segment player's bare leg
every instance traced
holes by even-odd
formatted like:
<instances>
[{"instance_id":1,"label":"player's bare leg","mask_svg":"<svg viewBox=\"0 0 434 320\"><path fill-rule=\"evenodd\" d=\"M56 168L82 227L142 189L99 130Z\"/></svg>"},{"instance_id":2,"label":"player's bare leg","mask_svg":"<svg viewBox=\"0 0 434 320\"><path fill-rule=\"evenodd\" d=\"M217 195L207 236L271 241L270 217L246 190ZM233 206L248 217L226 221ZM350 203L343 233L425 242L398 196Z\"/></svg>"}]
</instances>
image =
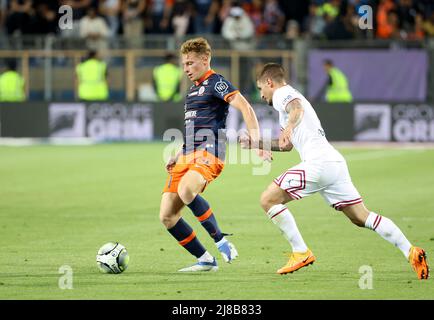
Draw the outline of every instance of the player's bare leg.
<instances>
[{"instance_id":1,"label":"player's bare leg","mask_svg":"<svg viewBox=\"0 0 434 320\"><path fill-rule=\"evenodd\" d=\"M429 275L429 269L425 251L421 248L412 246L400 229L388 218L369 211L363 203L352 205L342 209L346 216L356 225L360 227L365 227L374 231L380 235L381 237L400 249L412 266L413 270L416 272L419 279L428 279Z\"/></svg>"},{"instance_id":2,"label":"player's bare leg","mask_svg":"<svg viewBox=\"0 0 434 320\"><path fill-rule=\"evenodd\" d=\"M190 169L182 178L178 186L178 194L185 205L187 205L202 225L213 239L225 262L231 263L235 259L238 257L238 253L234 245L225 238L226 234L222 233L219 227L215 216L206 200L198 194L203 191L203 190L207 182L205 178L198 172Z\"/></svg>"},{"instance_id":3,"label":"player's bare leg","mask_svg":"<svg viewBox=\"0 0 434 320\"><path fill-rule=\"evenodd\" d=\"M305 266L312 264L316 258L306 245L299 231L293 216L285 204L293 200L287 193L275 184L271 183L261 195L261 206L264 210L270 219L280 230L284 236L292 246L292 252L286 265L278 270L277 273L282 274L291 273Z\"/></svg>"},{"instance_id":4,"label":"player's bare leg","mask_svg":"<svg viewBox=\"0 0 434 320\"><path fill-rule=\"evenodd\" d=\"M203 190L206 184L206 180L198 171L189 170L182 178L179 183L178 188L178 194L182 202L186 205L192 202L197 195Z\"/></svg>"},{"instance_id":5,"label":"player's bare leg","mask_svg":"<svg viewBox=\"0 0 434 320\"><path fill-rule=\"evenodd\" d=\"M184 204L180 198L177 193L166 192L163 193L160 205L160 220L163 225L168 229L172 228L178 221L181 217L181 211L184 206Z\"/></svg>"},{"instance_id":6,"label":"player's bare leg","mask_svg":"<svg viewBox=\"0 0 434 320\"><path fill-rule=\"evenodd\" d=\"M209 257L213 258L202 245L197 238L193 230L181 216L181 210L184 206L184 204L177 193L166 192L163 193L160 208L160 220L167 229L168 231L179 243L183 247L199 260L197 264L190 267L178 270L184 272L189 271L216 271L218 268L214 260L210 263L206 262L199 261Z\"/></svg>"}]
</instances>

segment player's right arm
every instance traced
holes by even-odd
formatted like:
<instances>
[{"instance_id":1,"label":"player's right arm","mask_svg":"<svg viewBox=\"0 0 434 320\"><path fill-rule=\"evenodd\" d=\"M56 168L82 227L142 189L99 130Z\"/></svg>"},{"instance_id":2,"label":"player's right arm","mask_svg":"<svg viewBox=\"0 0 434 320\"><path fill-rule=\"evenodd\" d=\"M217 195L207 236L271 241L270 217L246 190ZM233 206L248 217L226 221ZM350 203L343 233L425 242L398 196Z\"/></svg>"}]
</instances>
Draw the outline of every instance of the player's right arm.
<instances>
[{"instance_id":1,"label":"player's right arm","mask_svg":"<svg viewBox=\"0 0 434 320\"><path fill-rule=\"evenodd\" d=\"M295 98L285 105L284 111L288 113L288 121L286 126L281 133L279 137L279 147L284 148L290 144L291 144L292 133L295 128L299 125L303 117L304 113L304 109L299 98Z\"/></svg>"},{"instance_id":2,"label":"player's right arm","mask_svg":"<svg viewBox=\"0 0 434 320\"><path fill-rule=\"evenodd\" d=\"M181 147L181 150L178 151L176 155L171 157L166 164L166 166L165 167L167 172L170 173L171 169L172 170L176 163L179 157L182 153L183 151Z\"/></svg>"},{"instance_id":3,"label":"player's right arm","mask_svg":"<svg viewBox=\"0 0 434 320\"><path fill-rule=\"evenodd\" d=\"M258 142L260 138L259 127L258 121L255 114L253 109L249 103L240 93L236 93L228 98L227 101L229 104L237 109L241 112L249 132L249 134L253 142Z\"/></svg>"},{"instance_id":4,"label":"player's right arm","mask_svg":"<svg viewBox=\"0 0 434 320\"><path fill-rule=\"evenodd\" d=\"M249 138L253 147L250 149L256 149L258 156L267 161L273 160L272 155L269 149L265 149L258 147L261 140L260 138L259 125L255 112L250 104L240 93L237 93L228 98L227 101L232 106L241 111L244 120L248 129L249 133Z\"/></svg>"}]
</instances>

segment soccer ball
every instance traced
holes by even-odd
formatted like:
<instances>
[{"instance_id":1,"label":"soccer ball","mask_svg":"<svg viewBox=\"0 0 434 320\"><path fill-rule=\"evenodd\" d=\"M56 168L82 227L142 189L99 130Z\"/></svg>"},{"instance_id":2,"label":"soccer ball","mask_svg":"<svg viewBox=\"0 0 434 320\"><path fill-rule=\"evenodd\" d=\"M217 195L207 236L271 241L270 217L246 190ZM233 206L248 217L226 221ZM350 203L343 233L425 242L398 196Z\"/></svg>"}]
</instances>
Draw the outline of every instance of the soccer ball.
<instances>
[{"instance_id":1,"label":"soccer ball","mask_svg":"<svg viewBox=\"0 0 434 320\"><path fill-rule=\"evenodd\" d=\"M98 251L96 258L97 265L101 272L105 273L109 273L116 274L121 273L127 269L129 261L129 256L127 251L125 247L119 243L110 242L103 245Z\"/></svg>"}]
</instances>

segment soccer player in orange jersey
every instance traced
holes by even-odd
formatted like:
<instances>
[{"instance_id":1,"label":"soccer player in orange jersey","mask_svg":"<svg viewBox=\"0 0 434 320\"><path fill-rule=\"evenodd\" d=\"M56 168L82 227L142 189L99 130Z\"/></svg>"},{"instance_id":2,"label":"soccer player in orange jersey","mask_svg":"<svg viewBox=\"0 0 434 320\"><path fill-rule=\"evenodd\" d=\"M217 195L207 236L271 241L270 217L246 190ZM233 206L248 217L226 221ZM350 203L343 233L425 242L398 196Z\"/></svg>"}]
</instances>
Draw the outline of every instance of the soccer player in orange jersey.
<instances>
[{"instance_id":1,"label":"soccer player in orange jersey","mask_svg":"<svg viewBox=\"0 0 434 320\"><path fill-rule=\"evenodd\" d=\"M220 230L214 214L208 202L200 195L209 183L218 177L223 170L226 150L226 139L224 132L229 105L241 111L250 135L254 141L259 141L259 128L257 119L251 106L235 87L221 75L213 71L210 66L211 56L211 49L205 38L197 38L186 41L182 46L180 51L183 70L193 84L188 91L185 102L185 109L184 142L182 150L173 158L168 161L166 168L169 174L163 192L160 209L160 219L171 235L189 252L197 258L197 263L178 271L183 272L214 271L218 268L216 258L205 249L196 236L194 231L181 216L181 210L185 205L189 208L214 240L217 247L226 262L232 262L238 255L234 245L226 239L226 235ZM271 154L257 150L259 156L266 160L271 158Z\"/></svg>"}]
</instances>

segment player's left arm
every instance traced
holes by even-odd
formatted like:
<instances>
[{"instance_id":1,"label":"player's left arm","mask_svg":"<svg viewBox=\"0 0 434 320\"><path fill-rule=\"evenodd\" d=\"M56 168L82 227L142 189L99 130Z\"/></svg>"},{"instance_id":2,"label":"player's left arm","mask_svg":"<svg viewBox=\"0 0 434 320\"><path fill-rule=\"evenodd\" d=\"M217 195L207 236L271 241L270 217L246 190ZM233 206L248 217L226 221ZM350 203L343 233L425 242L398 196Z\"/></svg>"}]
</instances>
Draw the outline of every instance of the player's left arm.
<instances>
[{"instance_id":1,"label":"player's left arm","mask_svg":"<svg viewBox=\"0 0 434 320\"><path fill-rule=\"evenodd\" d=\"M304 109L301 103L301 99L296 98L291 101L286 105L284 109L289 115L288 121L286 126L280 135L279 140L279 147L284 148L291 144L292 133L295 128L299 125L303 117L304 113Z\"/></svg>"}]
</instances>

